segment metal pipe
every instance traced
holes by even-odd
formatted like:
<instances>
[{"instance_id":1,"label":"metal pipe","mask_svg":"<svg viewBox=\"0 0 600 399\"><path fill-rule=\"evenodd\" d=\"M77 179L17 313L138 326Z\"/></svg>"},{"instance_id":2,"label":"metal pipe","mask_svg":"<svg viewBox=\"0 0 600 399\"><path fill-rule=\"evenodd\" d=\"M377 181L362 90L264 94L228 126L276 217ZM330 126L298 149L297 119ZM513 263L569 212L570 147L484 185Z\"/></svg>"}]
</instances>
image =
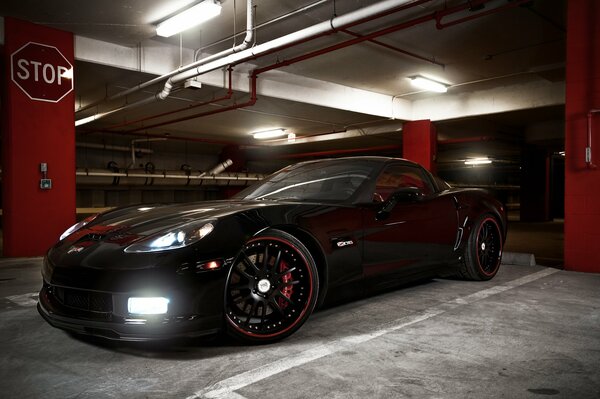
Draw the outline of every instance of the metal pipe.
<instances>
[{"instance_id":1,"label":"metal pipe","mask_svg":"<svg viewBox=\"0 0 600 399\"><path fill-rule=\"evenodd\" d=\"M110 126L106 128L108 130L126 126L133 124L142 122L177 113L186 111L192 109L211 104L223 101L230 99L233 95L232 84L232 68L228 68L228 89L227 93L223 96L206 101L202 102L195 103L191 105L173 110L133 120Z\"/></svg>"},{"instance_id":2,"label":"metal pipe","mask_svg":"<svg viewBox=\"0 0 600 399\"><path fill-rule=\"evenodd\" d=\"M201 174L200 175L201 177L206 175L213 176L223 172L230 166L234 163L231 159L227 159L224 161L219 163L215 166L212 168Z\"/></svg>"},{"instance_id":3,"label":"metal pipe","mask_svg":"<svg viewBox=\"0 0 600 399\"><path fill-rule=\"evenodd\" d=\"M442 19L446 16L465 9L461 6L451 7L437 13L436 16L436 25L437 29L442 29L485 16L493 14L500 11L522 5L531 1L532 0L515 0L517 1L512 1L507 4L485 11L465 17L457 19L447 23L442 23ZM469 8L473 8L484 4L490 0L473 0L469 2Z\"/></svg>"},{"instance_id":4,"label":"metal pipe","mask_svg":"<svg viewBox=\"0 0 600 399\"><path fill-rule=\"evenodd\" d=\"M148 185L147 182L156 179L168 179L205 182L206 181L229 183L234 182L253 182L262 180L265 176L263 174L247 173L225 173L221 172L217 174L209 175L203 173L193 174L189 175L181 171L177 170L169 171L165 170L157 173L144 173L127 171L119 172L111 172L101 169L78 168L76 171L76 176L83 177L116 178L145 179L144 185Z\"/></svg>"},{"instance_id":5,"label":"metal pipe","mask_svg":"<svg viewBox=\"0 0 600 399\"><path fill-rule=\"evenodd\" d=\"M257 76L253 72L250 76L250 99L243 103L230 105L216 110L206 111L170 120L136 128L130 130L119 132L126 134L131 134L138 131L167 125L188 120L221 113L254 105L257 101L256 86L256 82Z\"/></svg>"},{"instance_id":6,"label":"metal pipe","mask_svg":"<svg viewBox=\"0 0 600 399\"><path fill-rule=\"evenodd\" d=\"M229 65L234 65L285 47L290 46L327 34L334 32L342 28L346 28L381 15L414 6L431 0L385 0L371 5L311 26L253 47L237 52L232 52L232 49L226 50L183 67L184 71L171 75L165 84L162 91L152 97L128 104L115 110L99 113L76 121L77 126L106 116L112 113L144 105L156 100L162 100L168 97L175 84L182 82L186 80Z\"/></svg>"},{"instance_id":7,"label":"metal pipe","mask_svg":"<svg viewBox=\"0 0 600 399\"><path fill-rule=\"evenodd\" d=\"M585 151L585 158L586 166L590 169L595 169L598 167L593 163L592 156L592 143L593 121L593 114L600 113L600 109L591 109L587 115L587 145Z\"/></svg>"},{"instance_id":8,"label":"metal pipe","mask_svg":"<svg viewBox=\"0 0 600 399\"><path fill-rule=\"evenodd\" d=\"M135 166L136 159L135 154L136 153L135 144L137 142L145 142L164 141L168 139L163 137L161 138L150 138L142 139L144 138L139 139L135 139L131 140L130 146L131 152L132 161L130 165L131 166Z\"/></svg>"},{"instance_id":9,"label":"metal pipe","mask_svg":"<svg viewBox=\"0 0 600 399\"><path fill-rule=\"evenodd\" d=\"M318 0L318 1L299 8L292 11L269 20L255 26L255 31L271 24L290 17L295 15L299 13L303 13L311 9L328 1L329 0ZM211 43L204 46L196 50L195 53L196 54L194 59L196 59L198 53L206 49L225 42L234 39L238 36L241 32L239 34L235 34Z\"/></svg>"},{"instance_id":10,"label":"metal pipe","mask_svg":"<svg viewBox=\"0 0 600 399\"><path fill-rule=\"evenodd\" d=\"M247 15L246 36L241 44L233 47L178 68L166 74L157 77L137 85L129 89L120 92L110 97L94 102L83 107L75 112L80 112L106 101L110 101L121 98L145 88L151 86L181 73L185 71L224 57L233 53L240 52L246 49L252 42L254 38L254 0L247 0ZM161 96L169 86L169 93L173 86L167 81L162 92L155 97L150 97L147 99L137 102L126 105L127 108L132 108L134 104L137 106L152 102L158 99L162 100L168 96L168 93ZM98 119L108 115L107 113L97 113L98 117L91 120ZM117 110L122 110L123 106Z\"/></svg>"},{"instance_id":11,"label":"metal pipe","mask_svg":"<svg viewBox=\"0 0 600 399\"><path fill-rule=\"evenodd\" d=\"M75 147L94 149L107 150L114 151L129 152L131 148L130 147L122 146L108 145L104 144L94 143L78 142ZM146 154L153 154L154 150L142 148L138 148L137 151L138 152Z\"/></svg>"},{"instance_id":12,"label":"metal pipe","mask_svg":"<svg viewBox=\"0 0 600 399\"><path fill-rule=\"evenodd\" d=\"M277 156L276 159L293 159L314 157L318 157L336 155L343 155L348 154L369 152L378 151L394 150L398 150L402 148L400 145L385 145L381 146L377 146L371 147L359 148L340 150L335 150L312 152L300 153Z\"/></svg>"}]
</instances>

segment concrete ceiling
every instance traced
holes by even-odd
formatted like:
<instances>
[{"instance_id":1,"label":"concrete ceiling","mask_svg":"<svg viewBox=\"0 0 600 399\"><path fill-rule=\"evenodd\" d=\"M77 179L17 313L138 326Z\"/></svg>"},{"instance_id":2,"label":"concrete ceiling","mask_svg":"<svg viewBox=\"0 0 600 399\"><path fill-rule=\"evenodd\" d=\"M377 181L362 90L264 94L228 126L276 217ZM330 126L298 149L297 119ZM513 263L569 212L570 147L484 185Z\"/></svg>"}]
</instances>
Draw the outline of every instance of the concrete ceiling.
<instances>
[{"instance_id":1,"label":"concrete ceiling","mask_svg":"<svg viewBox=\"0 0 600 399\"><path fill-rule=\"evenodd\" d=\"M81 127L78 132L89 137L96 133L130 139L130 133L160 135L253 145L249 132L271 127L282 127L296 133L299 137L348 130L358 126L389 123L390 118L401 120L429 118L437 122L442 139L479 134L505 136L523 141L529 126L544 121L562 119L561 106L564 102L565 18L565 0L535 0L513 8L508 0L492 0L482 10L468 11L446 18L443 23L504 7L501 11L443 29L437 29L434 20L378 38L382 44L364 42L268 73L259 79L259 101L252 107L158 127L146 126L173 118L214 109L248 100L247 71L353 38L349 33L340 32L270 55L236 67L233 82L234 93L232 100L196 108L170 116L137 123L131 121L223 96L226 92L226 74L221 70L199 77L203 84L202 89L177 91L168 100L112 115ZM222 16L169 39L155 36L155 24L180 8L196 2L192 0L57 1L9 0L0 3L0 15L14 17L74 32L76 36L76 108L140 83L191 61L196 50L201 58L230 46L235 24L240 43L245 25L246 4L244 0L224 0ZM300 29L376 2L372 0L256 0L256 23L263 26L257 29L257 43L262 43ZM361 35L463 3L459 0L433 0L416 7L352 28L352 33ZM392 134L376 138L368 137L328 143L298 145L295 151L304 152L324 148L345 148L382 145L380 141L397 141L399 136ZM414 89L407 78L419 74L431 75L451 85L447 94L425 93ZM121 100L78 113L77 118L123 105ZM154 94L162 85L157 85L129 97L128 102ZM273 22L268 22L304 7L309 9Z\"/></svg>"}]
</instances>

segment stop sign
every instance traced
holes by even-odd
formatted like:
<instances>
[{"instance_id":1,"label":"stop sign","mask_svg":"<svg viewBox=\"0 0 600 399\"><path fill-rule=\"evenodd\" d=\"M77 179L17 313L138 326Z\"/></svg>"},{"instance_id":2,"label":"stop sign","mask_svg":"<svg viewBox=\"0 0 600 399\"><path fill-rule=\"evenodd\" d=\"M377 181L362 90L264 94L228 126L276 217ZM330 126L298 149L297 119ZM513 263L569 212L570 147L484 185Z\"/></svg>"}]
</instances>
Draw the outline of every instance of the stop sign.
<instances>
[{"instance_id":1,"label":"stop sign","mask_svg":"<svg viewBox=\"0 0 600 399\"><path fill-rule=\"evenodd\" d=\"M34 42L29 42L11 54L11 79L30 99L56 103L73 90L73 67L71 64L56 47Z\"/></svg>"}]
</instances>

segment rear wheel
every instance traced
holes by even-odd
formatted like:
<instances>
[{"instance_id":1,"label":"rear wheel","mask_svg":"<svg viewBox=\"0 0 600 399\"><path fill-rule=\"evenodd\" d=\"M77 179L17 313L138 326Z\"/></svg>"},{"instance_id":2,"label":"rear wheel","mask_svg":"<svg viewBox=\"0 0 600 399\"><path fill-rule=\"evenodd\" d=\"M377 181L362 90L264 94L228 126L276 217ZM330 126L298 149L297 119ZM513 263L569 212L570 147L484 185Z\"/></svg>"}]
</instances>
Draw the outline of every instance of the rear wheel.
<instances>
[{"instance_id":1,"label":"rear wheel","mask_svg":"<svg viewBox=\"0 0 600 399\"><path fill-rule=\"evenodd\" d=\"M316 265L310 253L302 243L290 234L277 230L270 230L248 241L241 250L233 265L228 277L225 292L225 315L228 333L241 341L269 343L287 337L297 330L308 318L314 309L318 293L318 279Z\"/></svg>"},{"instance_id":2,"label":"rear wheel","mask_svg":"<svg viewBox=\"0 0 600 399\"><path fill-rule=\"evenodd\" d=\"M502 253L502 234L498 223L494 217L490 215L482 215L475 224L468 239L462 263L459 272L460 277L471 280L489 280L495 276L500 266Z\"/></svg>"}]
</instances>

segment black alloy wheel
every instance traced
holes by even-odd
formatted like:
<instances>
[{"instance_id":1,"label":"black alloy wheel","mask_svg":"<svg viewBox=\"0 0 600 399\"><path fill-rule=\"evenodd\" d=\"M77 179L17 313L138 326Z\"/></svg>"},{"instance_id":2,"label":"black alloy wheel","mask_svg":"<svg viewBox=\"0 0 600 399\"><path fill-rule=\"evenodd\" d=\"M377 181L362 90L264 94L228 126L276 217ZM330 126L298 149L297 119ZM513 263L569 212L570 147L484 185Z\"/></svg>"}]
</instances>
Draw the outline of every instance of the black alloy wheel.
<instances>
[{"instance_id":1,"label":"black alloy wheel","mask_svg":"<svg viewBox=\"0 0 600 399\"><path fill-rule=\"evenodd\" d=\"M475 224L472 229L468 240L462 265L459 271L459 275L465 279L474 280L489 280L495 276L499 268L501 261L503 245L503 237L498 223L495 218L490 215L483 215Z\"/></svg>"},{"instance_id":2,"label":"black alloy wheel","mask_svg":"<svg viewBox=\"0 0 600 399\"><path fill-rule=\"evenodd\" d=\"M233 265L228 277L225 292L225 314L228 333L236 338L249 342L272 342L293 334L306 320L314 308L318 294L318 277L315 262L306 247L294 237L282 231L270 230L248 241L241 250Z\"/></svg>"}]
</instances>

